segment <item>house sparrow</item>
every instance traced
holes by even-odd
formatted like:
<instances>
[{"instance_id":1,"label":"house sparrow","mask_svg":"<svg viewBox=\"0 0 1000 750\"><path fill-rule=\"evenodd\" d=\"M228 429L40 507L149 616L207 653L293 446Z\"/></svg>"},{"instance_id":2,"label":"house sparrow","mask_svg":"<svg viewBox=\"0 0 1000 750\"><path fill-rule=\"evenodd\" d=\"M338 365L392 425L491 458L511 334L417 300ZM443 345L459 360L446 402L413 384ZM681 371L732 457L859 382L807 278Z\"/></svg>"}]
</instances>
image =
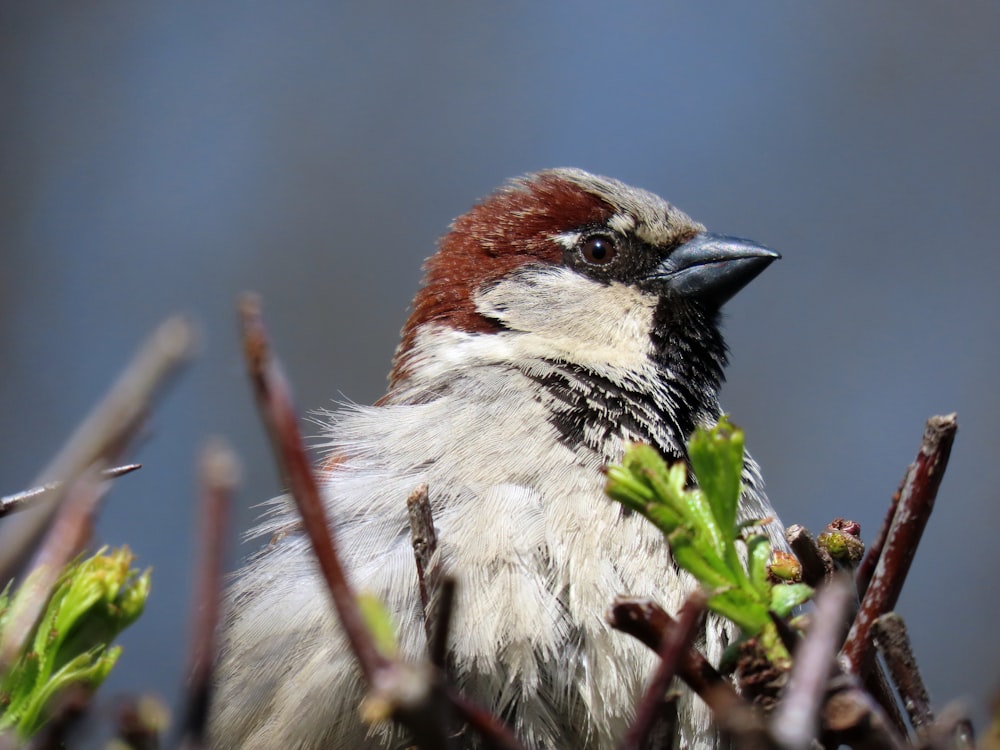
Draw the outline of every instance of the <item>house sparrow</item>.
<instances>
[{"instance_id":1,"label":"house sparrow","mask_svg":"<svg viewBox=\"0 0 1000 750\"><path fill-rule=\"evenodd\" d=\"M626 441L650 442L670 460L685 459L685 441L696 426L716 423L726 350L718 325L720 306L779 256L748 241L707 234L705 228L654 194L576 169L555 169L517 178L456 220L430 260L393 362L387 394L373 407L345 406L331 422L323 491L345 566L356 588L374 593L393 615L402 652L421 659L426 647L405 499L420 484L428 484L443 569L458 577L458 594L450 638L450 665L460 690L507 720L528 748L612 748L621 740L656 657L636 640L610 629L604 615L616 595L648 596L673 612L697 583L675 567L660 531L605 496L603 466L621 459ZM364 692L360 674L342 636L304 534L290 533L250 560L229 592L210 731L214 748L395 748L407 744L396 727L363 725L357 710ZM706 706L686 695L679 708L678 746L710 747L715 739ZM756 463L746 457L741 519L773 517ZM714 661L732 636L730 626L710 616L703 648ZM265 536L294 525L294 507L286 500L257 531ZM780 544L781 525L774 521L766 531Z\"/></svg>"}]
</instances>

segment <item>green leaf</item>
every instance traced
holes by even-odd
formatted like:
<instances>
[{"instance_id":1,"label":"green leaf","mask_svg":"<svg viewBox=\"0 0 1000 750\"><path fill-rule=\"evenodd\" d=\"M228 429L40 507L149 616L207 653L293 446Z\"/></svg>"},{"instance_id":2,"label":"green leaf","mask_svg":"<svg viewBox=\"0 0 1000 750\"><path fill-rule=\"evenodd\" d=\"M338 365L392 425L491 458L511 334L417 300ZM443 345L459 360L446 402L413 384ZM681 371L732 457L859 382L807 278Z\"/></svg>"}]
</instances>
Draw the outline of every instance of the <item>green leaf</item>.
<instances>
[{"instance_id":1,"label":"green leaf","mask_svg":"<svg viewBox=\"0 0 1000 750\"><path fill-rule=\"evenodd\" d=\"M711 505L702 490L695 489L685 493L684 514L696 539L707 545L720 559L724 559L726 555L727 537L717 522L715 514ZM733 566L727 564L728 570L733 570Z\"/></svg>"},{"instance_id":2,"label":"green leaf","mask_svg":"<svg viewBox=\"0 0 1000 750\"><path fill-rule=\"evenodd\" d=\"M747 539L749 578L754 589L766 602L770 596L770 584L768 578L768 567L771 555L771 548L768 539L761 535L756 535Z\"/></svg>"},{"instance_id":3,"label":"green leaf","mask_svg":"<svg viewBox=\"0 0 1000 750\"><path fill-rule=\"evenodd\" d=\"M665 505L651 503L640 512L647 518L663 533L667 535L673 532L682 522L681 518L672 509Z\"/></svg>"},{"instance_id":4,"label":"green leaf","mask_svg":"<svg viewBox=\"0 0 1000 750\"><path fill-rule=\"evenodd\" d=\"M31 736L43 727L46 719L45 711L51 700L62 690L76 684L81 684L91 689L96 689L108 675L116 662L121 652L120 646L106 650L101 647L97 647L70 661L35 690L26 695L18 723L18 732L23 736Z\"/></svg>"},{"instance_id":5,"label":"green leaf","mask_svg":"<svg viewBox=\"0 0 1000 750\"><path fill-rule=\"evenodd\" d=\"M630 472L640 475L648 473L654 473L664 475L669 471L665 461L655 448L647 444L641 443L631 443L626 446L626 450L623 460L623 464Z\"/></svg>"},{"instance_id":6,"label":"green leaf","mask_svg":"<svg viewBox=\"0 0 1000 750\"><path fill-rule=\"evenodd\" d=\"M697 545L693 536L682 526L669 535L668 540L674 558L678 565L693 575L698 581L711 590L731 587L737 584L732 575L721 559L709 548L705 544Z\"/></svg>"},{"instance_id":7,"label":"green leaf","mask_svg":"<svg viewBox=\"0 0 1000 750\"><path fill-rule=\"evenodd\" d=\"M797 584L779 584L772 587L771 592L770 609L782 618L788 616L794 608L806 602L814 593L812 588L806 584L799 583Z\"/></svg>"},{"instance_id":8,"label":"green leaf","mask_svg":"<svg viewBox=\"0 0 1000 750\"><path fill-rule=\"evenodd\" d=\"M628 447L622 465L610 465L607 470L606 493L613 499L642 514L650 520L665 534L672 532L682 521L680 509L685 480L683 464L668 468L657 452L648 445L635 444Z\"/></svg>"},{"instance_id":9,"label":"green leaf","mask_svg":"<svg viewBox=\"0 0 1000 750\"><path fill-rule=\"evenodd\" d=\"M388 658L394 658L398 652L395 631L390 614L379 598L369 592L362 591L358 593L357 600L362 616L368 629L372 635L375 647L377 651Z\"/></svg>"},{"instance_id":10,"label":"green leaf","mask_svg":"<svg viewBox=\"0 0 1000 750\"><path fill-rule=\"evenodd\" d=\"M731 424L724 415L712 429L697 429L688 444L689 460L699 485L709 501L722 532L730 540L736 537L736 521L744 456L744 436L742 431Z\"/></svg>"},{"instance_id":11,"label":"green leaf","mask_svg":"<svg viewBox=\"0 0 1000 750\"><path fill-rule=\"evenodd\" d=\"M770 621L766 606L743 590L735 588L720 592L710 597L707 604L709 608L736 623L747 636L756 636Z\"/></svg>"},{"instance_id":12,"label":"green leaf","mask_svg":"<svg viewBox=\"0 0 1000 750\"><path fill-rule=\"evenodd\" d=\"M78 684L89 690L96 690L112 668L120 652L119 648L109 648L110 642L141 613L150 588L150 571L140 574L130 567L134 559L127 547L109 552L104 548L90 558L73 562L60 575L38 620L11 668L0 680L0 730L14 728L21 738L27 738L41 729L47 719L47 709L56 694L70 685ZM12 609L40 594L35 583L38 571L33 571L13 596ZM0 629L9 621L9 617L0 616Z\"/></svg>"},{"instance_id":13,"label":"green leaf","mask_svg":"<svg viewBox=\"0 0 1000 750\"><path fill-rule=\"evenodd\" d=\"M736 543L743 543L744 529L759 524L759 520L737 523L744 457L743 433L723 417L716 426L709 429L699 428L688 442L688 454L697 487L688 487L686 464L678 462L668 467L654 449L645 445L628 445L621 466L608 467L607 493L613 498L651 519L665 535L676 564L696 578L709 592L709 608L738 624L745 634L775 643L773 651L786 657L771 620L770 609L783 615L812 595L808 586L774 585L769 574L771 548L767 537L760 534L748 535L746 561Z\"/></svg>"},{"instance_id":14,"label":"green leaf","mask_svg":"<svg viewBox=\"0 0 1000 750\"><path fill-rule=\"evenodd\" d=\"M645 512L646 506L655 501L655 494L647 482L637 477L632 471L621 465L609 465L607 469L607 477L605 491L611 498L628 507L641 513Z\"/></svg>"}]
</instances>

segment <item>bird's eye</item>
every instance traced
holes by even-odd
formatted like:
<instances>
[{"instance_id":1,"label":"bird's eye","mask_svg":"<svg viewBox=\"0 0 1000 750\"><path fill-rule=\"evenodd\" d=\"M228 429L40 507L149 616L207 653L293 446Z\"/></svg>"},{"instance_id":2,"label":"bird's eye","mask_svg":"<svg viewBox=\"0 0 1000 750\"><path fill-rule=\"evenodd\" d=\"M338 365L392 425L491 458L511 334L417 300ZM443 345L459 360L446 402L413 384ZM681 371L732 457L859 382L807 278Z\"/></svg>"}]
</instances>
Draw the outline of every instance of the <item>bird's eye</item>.
<instances>
[{"instance_id":1,"label":"bird's eye","mask_svg":"<svg viewBox=\"0 0 1000 750\"><path fill-rule=\"evenodd\" d=\"M607 265L616 257L618 249L614 240L608 236L600 235L588 237L580 246L579 251L584 260L589 264L599 266Z\"/></svg>"}]
</instances>

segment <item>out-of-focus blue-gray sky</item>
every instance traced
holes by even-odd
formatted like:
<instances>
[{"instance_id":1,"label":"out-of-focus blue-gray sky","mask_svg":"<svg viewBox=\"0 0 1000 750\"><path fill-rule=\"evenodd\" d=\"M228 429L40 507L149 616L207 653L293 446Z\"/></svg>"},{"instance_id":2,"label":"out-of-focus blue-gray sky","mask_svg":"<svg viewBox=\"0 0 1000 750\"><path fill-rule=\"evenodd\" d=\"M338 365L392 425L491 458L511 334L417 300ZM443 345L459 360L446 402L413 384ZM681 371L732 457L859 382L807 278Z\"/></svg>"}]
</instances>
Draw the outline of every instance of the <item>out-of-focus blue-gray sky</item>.
<instances>
[{"instance_id":1,"label":"out-of-focus blue-gray sky","mask_svg":"<svg viewBox=\"0 0 1000 750\"><path fill-rule=\"evenodd\" d=\"M378 397L421 265L450 220L506 178L543 167L578 165L658 192L716 231L750 237L780 250L785 256L729 305L727 329L733 357L723 401L747 432L782 518L818 529L836 515L855 518L871 540L930 414L958 411L961 428L948 474L901 603L936 705L964 696L980 715L998 680L1000 424L1000 9L995 2L799 3L438 3L46 1L2 4L0 15L0 493L24 487L107 386L140 339L171 311L188 311L202 324L205 351L156 413L141 472L122 480L103 508L100 539L133 546L141 564L154 566L154 590L146 616L127 635L110 692L151 687L173 697L181 680L192 557L195 453L207 434L226 435L246 462L240 525L249 527L257 504L279 490L245 383L234 321L234 301L244 289L257 289L302 408L328 408L338 397L366 403Z\"/></svg>"}]
</instances>

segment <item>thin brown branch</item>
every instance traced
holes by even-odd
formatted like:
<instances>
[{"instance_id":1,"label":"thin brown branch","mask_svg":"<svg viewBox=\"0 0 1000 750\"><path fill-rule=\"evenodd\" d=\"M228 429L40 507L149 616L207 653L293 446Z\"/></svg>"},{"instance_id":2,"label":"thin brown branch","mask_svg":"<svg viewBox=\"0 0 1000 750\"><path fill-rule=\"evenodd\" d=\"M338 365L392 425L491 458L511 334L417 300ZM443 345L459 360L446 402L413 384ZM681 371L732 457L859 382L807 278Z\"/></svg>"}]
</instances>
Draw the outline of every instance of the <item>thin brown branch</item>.
<instances>
[{"instance_id":1,"label":"thin brown branch","mask_svg":"<svg viewBox=\"0 0 1000 750\"><path fill-rule=\"evenodd\" d=\"M837 519L826 527L820 540L814 540L808 531L800 526L790 526L785 535L795 552L803 563L803 577L806 581L815 580L814 585L822 585L824 581L830 581L838 570L849 573L851 569L851 552L858 550L852 539L857 539L860 529L859 524L841 519ZM906 732L905 720L882 671L880 666L864 677L864 686L882 708L893 725L901 734ZM850 592L848 607L842 612L847 624L853 623L860 605L856 590L855 578L847 585ZM839 547L837 560L828 550L830 546Z\"/></svg>"},{"instance_id":2,"label":"thin brown branch","mask_svg":"<svg viewBox=\"0 0 1000 750\"><path fill-rule=\"evenodd\" d=\"M659 651L660 660L651 680L637 706L635 717L628 729L620 746L620 750L639 750L644 747L659 716L670 683L675 675L686 652L690 650L706 605L706 596L699 590L690 595L680 611L676 626L670 629L661 640Z\"/></svg>"},{"instance_id":3,"label":"thin brown branch","mask_svg":"<svg viewBox=\"0 0 1000 750\"><path fill-rule=\"evenodd\" d=\"M200 459L200 508L198 516L198 563L196 567L195 596L192 606L191 642L189 648L188 680L181 723L181 748L188 750L204 747L206 723L211 697L212 677L216 651L216 631L219 619L224 560L232 499L239 482L240 469L237 458L227 443L219 438L205 444Z\"/></svg>"},{"instance_id":4,"label":"thin brown branch","mask_svg":"<svg viewBox=\"0 0 1000 750\"><path fill-rule=\"evenodd\" d=\"M413 547L426 636L431 664L444 670L446 662L448 636L454 604L456 582L454 578L442 575L436 556L438 540L432 513L427 485L421 485L406 499L411 531L411 542Z\"/></svg>"},{"instance_id":5,"label":"thin brown branch","mask_svg":"<svg viewBox=\"0 0 1000 750\"><path fill-rule=\"evenodd\" d=\"M437 570L432 566L437 548L437 537L432 515L427 484L418 486L406 500L411 532L411 540L415 559L419 591L424 617L425 632L428 644L432 641L434 634L434 618L431 611L437 580Z\"/></svg>"},{"instance_id":6,"label":"thin brown branch","mask_svg":"<svg viewBox=\"0 0 1000 750\"><path fill-rule=\"evenodd\" d=\"M677 669L678 675L712 710L717 722L725 729L737 724L750 730L752 722L744 721L751 713L749 706L736 692L731 683L720 675L705 658L695 648L688 648L684 652ZM636 638L658 653L668 634L677 627L677 622L658 605L647 599L617 598L607 614L608 621L611 626Z\"/></svg>"},{"instance_id":7,"label":"thin brown branch","mask_svg":"<svg viewBox=\"0 0 1000 750\"><path fill-rule=\"evenodd\" d=\"M32 631L66 565L83 550L92 532L93 515L99 501L108 489L108 483L101 478L99 470L92 469L86 471L66 488L66 499L59 506L54 520L30 567L32 572L16 595L0 644L0 674L5 673L14 662Z\"/></svg>"},{"instance_id":8,"label":"thin brown branch","mask_svg":"<svg viewBox=\"0 0 1000 750\"><path fill-rule=\"evenodd\" d=\"M865 555L857 569L855 576L859 597L864 597L888 537L898 505L909 475L909 467L890 501L889 507L885 515L877 536L868 548Z\"/></svg>"},{"instance_id":9,"label":"thin brown branch","mask_svg":"<svg viewBox=\"0 0 1000 750\"><path fill-rule=\"evenodd\" d=\"M0 518L31 506L31 502L62 486L62 482L52 482L47 484L25 490L9 495L0 498ZM105 470L100 476L109 479L119 477L141 468L142 464L134 463L120 466Z\"/></svg>"},{"instance_id":10,"label":"thin brown branch","mask_svg":"<svg viewBox=\"0 0 1000 750\"><path fill-rule=\"evenodd\" d=\"M906 719L889 679L881 663L873 659L872 667L864 678L863 685L867 692L882 709L889 720L900 735L905 736L910 732Z\"/></svg>"},{"instance_id":11,"label":"thin brown branch","mask_svg":"<svg viewBox=\"0 0 1000 750\"><path fill-rule=\"evenodd\" d=\"M859 750L908 750L908 746L895 730L881 708L867 692L861 688L854 676L847 675L836 678L821 711L821 743L827 747L843 745Z\"/></svg>"},{"instance_id":12,"label":"thin brown branch","mask_svg":"<svg viewBox=\"0 0 1000 750\"><path fill-rule=\"evenodd\" d=\"M786 532L786 538L792 550L798 558L802 567L802 581L813 587L818 587L828 580L832 576L834 569L833 562L827 553L819 547L816 541L807 529L797 524L787 527Z\"/></svg>"},{"instance_id":13,"label":"thin brown branch","mask_svg":"<svg viewBox=\"0 0 1000 750\"><path fill-rule=\"evenodd\" d=\"M376 671L368 693L361 705L361 714L364 721L372 723L392 718L406 727L412 738L412 743L423 750L458 750L448 729L454 724L453 706L434 670L426 661L415 665L394 661Z\"/></svg>"},{"instance_id":14,"label":"thin brown branch","mask_svg":"<svg viewBox=\"0 0 1000 750\"><path fill-rule=\"evenodd\" d=\"M798 630L792 627L786 619L772 611L768 613L780 639L782 644L789 653L794 653L802 640L802 637Z\"/></svg>"},{"instance_id":15,"label":"thin brown branch","mask_svg":"<svg viewBox=\"0 0 1000 750\"><path fill-rule=\"evenodd\" d=\"M257 298L247 294L241 302L240 312L247 363L264 424L270 435L278 463L284 472L323 577L327 585L341 624L367 683L372 684L377 672L389 664L376 649L338 555L317 481L305 451L288 385L272 357Z\"/></svg>"},{"instance_id":16,"label":"thin brown branch","mask_svg":"<svg viewBox=\"0 0 1000 750\"><path fill-rule=\"evenodd\" d=\"M102 473L102 477L112 479L121 477L142 468L142 463L131 463L110 468L103 472Z\"/></svg>"},{"instance_id":17,"label":"thin brown branch","mask_svg":"<svg viewBox=\"0 0 1000 750\"><path fill-rule=\"evenodd\" d=\"M905 624L900 616L893 612L878 617L871 627L876 646L883 657L913 726L918 733L922 733L934 720L929 697L918 669L908 636Z\"/></svg>"},{"instance_id":18,"label":"thin brown branch","mask_svg":"<svg viewBox=\"0 0 1000 750\"><path fill-rule=\"evenodd\" d=\"M945 705L936 721L926 728L925 732L921 735L919 747L929 750L975 750L977 745L974 731L965 708L958 703ZM983 739L979 747L983 750L996 750L997 746L995 734L996 730L994 727Z\"/></svg>"},{"instance_id":19,"label":"thin brown branch","mask_svg":"<svg viewBox=\"0 0 1000 750\"><path fill-rule=\"evenodd\" d=\"M930 517L939 486L945 470L957 429L957 419L952 415L932 417L928 420L919 452L908 473L894 518L881 555L842 652L846 664L853 673L863 675L870 669L873 659L872 640L870 636L871 625L878 617L894 609L924 529Z\"/></svg>"},{"instance_id":20,"label":"thin brown branch","mask_svg":"<svg viewBox=\"0 0 1000 750\"><path fill-rule=\"evenodd\" d=\"M842 576L835 576L816 596L811 628L805 638L800 641L794 653L794 662L789 678L789 684L771 719L771 733L778 745L787 750L805 750L810 747L817 734L820 712L828 681L836 666L835 657L841 645L846 626L845 613L854 594Z\"/></svg>"},{"instance_id":21,"label":"thin brown branch","mask_svg":"<svg viewBox=\"0 0 1000 750\"><path fill-rule=\"evenodd\" d=\"M643 598L617 597L613 603L607 614L608 623L616 629L626 633L640 641L653 651L658 653L661 643L670 629L676 626L676 621L656 603L649 599ZM722 680L721 676L717 679Z\"/></svg>"},{"instance_id":22,"label":"thin brown branch","mask_svg":"<svg viewBox=\"0 0 1000 750\"><path fill-rule=\"evenodd\" d=\"M116 717L116 731L119 744L123 743L130 750L158 750L161 746L161 735L168 730L170 722L170 710L158 696L146 694L144 695L126 695L120 699L115 711ZM108 745L109 750L117 745Z\"/></svg>"},{"instance_id":23,"label":"thin brown branch","mask_svg":"<svg viewBox=\"0 0 1000 750\"><path fill-rule=\"evenodd\" d=\"M450 700L461 718L483 739L483 744L486 750L526 750L507 726L492 714L452 689L448 687L447 692ZM429 747L424 750L436 750Z\"/></svg>"},{"instance_id":24,"label":"thin brown branch","mask_svg":"<svg viewBox=\"0 0 1000 750\"><path fill-rule=\"evenodd\" d=\"M450 576L442 576L438 587L437 602L433 611L432 631L429 644L429 652L431 663L436 667L442 670L446 669L447 661L448 639L455 602L456 582L455 578Z\"/></svg>"},{"instance_id":25,"label":"thin brown branch","mask_svg":"<svg viewBox=\"0 0 1000 750\"><path fill-rule=\"evenodd\" d=\"M452 732L450 727L464 723L482 739L482 746L488 750L526 750L502 721L480 706L459 693L443 679L443 674L425 662L419 665L394 664L376 674L376 681L361 707L362 717L368 722L393 718L405 725L412 735L415 745L425 750L456 750L467 743L467 732Z\"/></svg>"},{"instance_id":26,"label":"thin brown branch","mask_svg":"<svg viewBox=\"0 0 1000 750\"><path fill-rule=\"evenodd\" d=\"M184 318L176 317L165 321L140 348L138 352L103 399L82 422L55 457L31 485L42 486L55 482L71 483L90 466L102 458L109 463L122 449L141 424L155 396L193 352L195 339L193 327ZM18 523L11 523L0 531L0 580L8 580L18 563L35 544L51 521L60 500L57 492L41 498L18 517Z\"/></svg>"},{"instance_id":27,"label":"thin brown branch","mask_svg":"<svg viewBox=\"0 0 1000 750\"><path fill-rule=\"evenodd\" d=\"M269 341L260 312L261 304L259 296L252 293L246 293L240 298L239 311L242 332L243 350L248 374L258 411L264 425L280 475L282 484L289 488L291 483L278 427L275 423L272 405L274 383L269 373L272 369L280 377L280 372L272 360Z\"/></svg>"}]
</instances>

